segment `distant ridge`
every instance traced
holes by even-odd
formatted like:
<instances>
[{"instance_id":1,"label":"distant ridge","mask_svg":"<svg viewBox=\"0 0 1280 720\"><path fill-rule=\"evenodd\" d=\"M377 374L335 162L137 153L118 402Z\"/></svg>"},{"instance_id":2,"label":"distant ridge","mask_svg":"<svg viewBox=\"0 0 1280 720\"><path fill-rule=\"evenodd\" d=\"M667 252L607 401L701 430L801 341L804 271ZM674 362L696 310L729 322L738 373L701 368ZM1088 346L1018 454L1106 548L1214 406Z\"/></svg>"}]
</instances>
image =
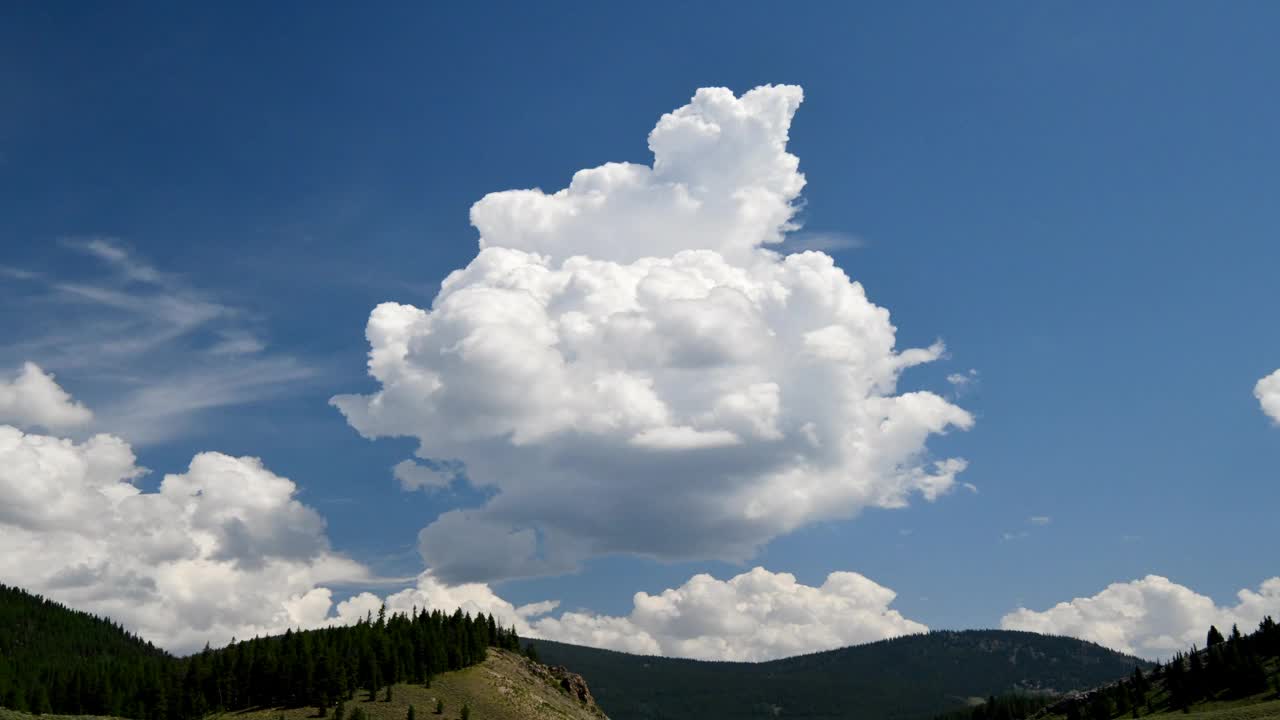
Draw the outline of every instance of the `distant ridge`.
<instances>
[{"instance_id":1,"label":"distant ridge","mask_svg":"<svg viewBox=\"0 0 1280 720\"><path fill-rule=\"evenodd\" d=\"M1152 667L1145 661L1078 639L999 629L931 632L761 663L717 662L642 656L533 639L542 661L569 666L586 677L601 707L615 720L665 720L780 717L857 718L864 720L912 720L928 718L987 697L1018 690L1071 691L1097 686L1128 675L1136 668Z\"/></svg>"}]
</instances>

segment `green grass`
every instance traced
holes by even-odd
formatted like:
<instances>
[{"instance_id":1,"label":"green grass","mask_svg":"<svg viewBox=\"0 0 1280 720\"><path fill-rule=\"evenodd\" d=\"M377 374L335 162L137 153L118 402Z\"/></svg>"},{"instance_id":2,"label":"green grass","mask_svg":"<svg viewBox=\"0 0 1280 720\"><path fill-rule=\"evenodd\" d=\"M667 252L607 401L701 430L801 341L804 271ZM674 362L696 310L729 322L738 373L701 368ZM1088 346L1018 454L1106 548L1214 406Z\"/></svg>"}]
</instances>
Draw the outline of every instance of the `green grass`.
<instances>
[{"instance_id":1,"label":"green grass","mask_svg":"<svg viewBox=\"0 0 1280 720\"><path fill-rule=\"evenodd\" d=\"M1267 720L1280 719L1280 700L1274 700L1259 702L1255 699L1248 698L1237 701L1206 703L1192 707L1189 715L1177 711L1156 713L1147 717L1175 718L1180 717L1193 717L1197 720Z\"/></svg>"}]
</instances>

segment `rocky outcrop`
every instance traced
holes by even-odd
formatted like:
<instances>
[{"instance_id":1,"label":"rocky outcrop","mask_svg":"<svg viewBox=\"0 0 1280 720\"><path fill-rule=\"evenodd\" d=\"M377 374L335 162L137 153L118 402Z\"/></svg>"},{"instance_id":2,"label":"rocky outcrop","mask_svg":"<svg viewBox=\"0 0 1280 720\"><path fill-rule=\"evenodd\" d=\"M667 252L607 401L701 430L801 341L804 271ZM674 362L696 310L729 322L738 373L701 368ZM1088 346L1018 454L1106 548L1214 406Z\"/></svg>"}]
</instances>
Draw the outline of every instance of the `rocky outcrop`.
<instances>
[{"instance_id":1,"label":"rocky outcrop","mask_svg":"<svg viewBox=\"0 0 1280 720\"><path fill-rule=\"evenodd\" d=\"M594 705L595 701L584 678L580 675L560 666L548 668L553 677L557 678L562 689L581 702L590 705Z\"/></svg>"},{"instance_id":2,"label":"rocky outcrop","mask_svg":"<svg viewBox=\"0 0 1280 720\"><path fill-rule=\"evenodd\" d=\"M540 677L549 684L557 687L568 696L601 717L606 717L597 704L584 677L561 666L547 666L526 658L526 662L530 672Z\"/></svg>"}]
</instances>

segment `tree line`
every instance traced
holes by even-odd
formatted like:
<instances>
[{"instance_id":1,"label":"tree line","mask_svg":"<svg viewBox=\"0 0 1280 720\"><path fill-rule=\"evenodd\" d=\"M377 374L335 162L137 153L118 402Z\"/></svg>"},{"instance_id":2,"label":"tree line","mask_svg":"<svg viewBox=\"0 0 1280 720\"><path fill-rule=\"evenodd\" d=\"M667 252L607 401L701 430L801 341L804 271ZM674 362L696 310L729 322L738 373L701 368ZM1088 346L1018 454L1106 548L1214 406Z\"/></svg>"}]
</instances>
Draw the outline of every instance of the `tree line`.
<instances>
[{"instance_id":1,"label":"tree line","mask_svg":"<svg viewBox=\"0 0 1280 720\"><path fill-rule=\"evenodd\" d=\"M501 627L492 615L422 609L388 615L385 607L354 624L232 642L226 647L177 658L121 628L117 623L70 609L36 595L0 584L0 706L38 714L109 715L147 720L189 720L213 712L277 706L314 706L323 717L332 707L365 691L370 699L400 682L428 683L433 675L482 662L490 646L519 652L520 640L514 628Z\"/></svg>"},{"instance_id":2,"label":"tree line","mask_svg":"<svg viewBox=\"0 0 1280 720\"><path fill-rule=\"evenodd\" d=\"M1187 711L1192 703L1210 699L1232 699L1245 697L1266 691L1268 687L1266 664L1267 659L1280 657L1280 626L1268 615L1262 621L1256 631L1244 637L1235 625L1227 638L1215 627L1211 626L1206 637L1206 647L1202 650L1193 649L1187 653L1179 653L1164 666L1157 665L1153 674L1162 674L1167 691L1169 708ZM1280 693L1280 668L1271 683Z\"/></svg>"}]
</instances>

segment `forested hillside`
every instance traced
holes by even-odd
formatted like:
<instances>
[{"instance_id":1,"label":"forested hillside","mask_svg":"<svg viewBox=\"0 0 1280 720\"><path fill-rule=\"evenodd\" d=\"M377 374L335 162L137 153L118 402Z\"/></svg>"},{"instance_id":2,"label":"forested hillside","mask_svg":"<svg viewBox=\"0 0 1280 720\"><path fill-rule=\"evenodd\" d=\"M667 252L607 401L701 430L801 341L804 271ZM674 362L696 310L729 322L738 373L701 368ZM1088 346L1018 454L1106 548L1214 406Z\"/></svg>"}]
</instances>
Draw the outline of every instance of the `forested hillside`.
<instances>
[{"instance_id":1,"label":"forested hillside","mask_svg":"<svg viewBox=\"0 0 1280 720\"><path fill-rule=\"evenodd\" d=\"M239 710L259 706L309 706L324 714L339 701L353 699L359 690L371 696L397 682L425 683L433 675L483 662L488 648L519 649L516 631L498 626L492 617L422 610L412 614L377 615L352 625L246 640L178 659L131 635L112 622L70 609L18 589L0 585L0 705L12 710L73 715L109 715L150 720L186 720L217 710Z\"/></svg>"},{"instance_id":2,"label":"forested hillside","mask_svg":"<svg viewBox=\"0 0 1280 720\"><path fill-rule=\"evenodd\" d=\"M538 640L532 641L543 661L566 665L583 674L603 709L615 720L703 718L708 719L774 717L858 718L865 720L929 718L973 700L1020 689L1061 691L1088 688L1122 677L1150 663L1080 640L1009 631L939 631L764 663L708 662L632 655Z\"/></svg>"},{"instance_id":3,"label":"forested hillside","mask_svg":"<svg viewBox=\"0 0 1280 720\"><path fill-rule=\"evenodd\" d=\"M1227 636L1213 626L1208 629L1205 648L1177 654L1166 664L1156 664L1146 672L1136 668L1130 676L1086 692L1065 696L1017 694L990 698L985 703L970 710L940 716L937 720L1018 720L1031 717L1047 720L1106 720L1177 714L1208 714L1235 717L1280 717L1280 637L1280 626L1268 615L1254 632L1244 636L1235 626ZM1263 705L1259 712L1245 709Z\"/></svg>"},{"instance_id":4,"label":"forested hillside","mask_svg":"<svg viewBox=\"0 0 1280 720\"><path fill-rule=\"evenodd\" d=\"M1270 617L1265 617L1255 631L1245 636L1234 626L1226 637L1215 626L1208 629L1205 648L1177 654L1168 663L1156 666L1147 674L1135 673L1129 678L1078 697L1069 698L1050 707L1042 716L1070 720L1106 720L1166 713L1212 712L1229 707L1241 707L1280 698L1280 626Z\"/></svg>"}]
</instances>

